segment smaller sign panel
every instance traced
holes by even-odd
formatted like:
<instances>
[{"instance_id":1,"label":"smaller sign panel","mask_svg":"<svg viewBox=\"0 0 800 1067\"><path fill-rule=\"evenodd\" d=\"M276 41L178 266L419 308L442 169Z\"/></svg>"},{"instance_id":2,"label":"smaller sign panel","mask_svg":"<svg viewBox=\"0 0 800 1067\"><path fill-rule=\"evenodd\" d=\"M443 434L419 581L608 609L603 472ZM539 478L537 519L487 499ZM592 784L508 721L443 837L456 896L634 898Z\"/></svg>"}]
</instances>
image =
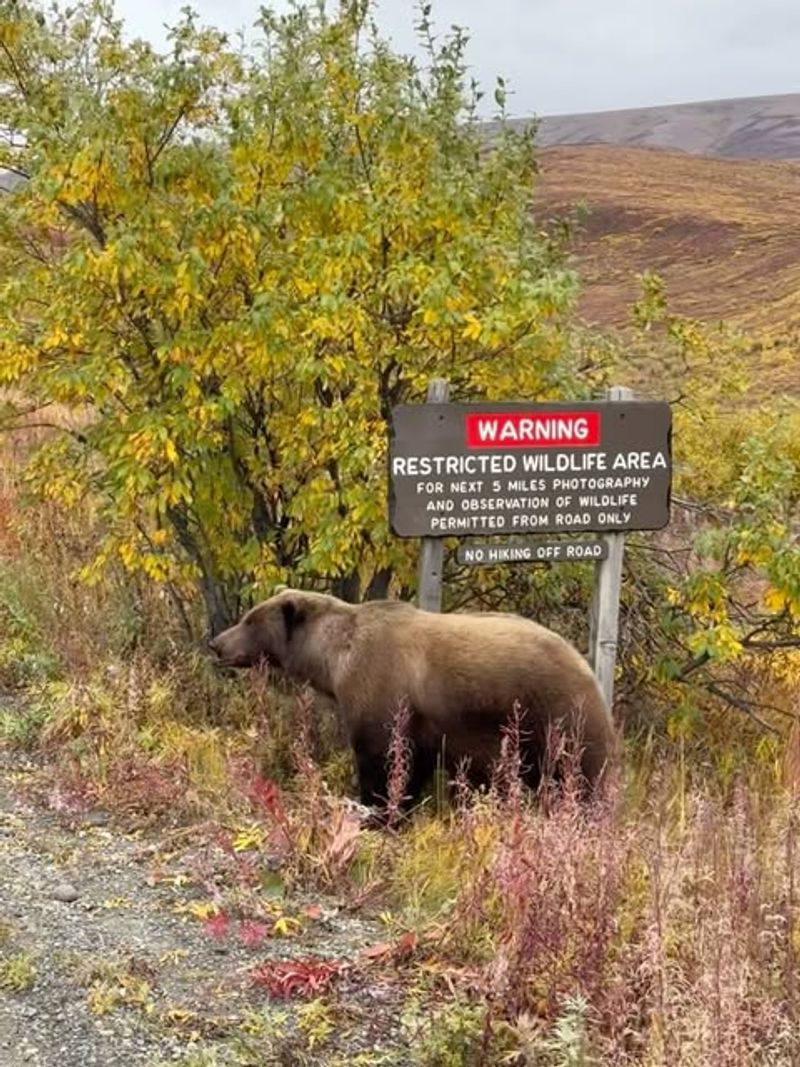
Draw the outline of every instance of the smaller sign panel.
<instances>
[{"instance_id":1,"label":"smaller sign panel","mask_svg":"<svg viewBox=\"0 0 800 1067\"><path fill-rule=\"evenodd\" d=\"M514 543L494 543L463 545L457 550L457 562L462 565L493 565L513 563L558 562L571 562L606 559L608 555L608 544L603 540Z\"/></svg>"}]
</instances>

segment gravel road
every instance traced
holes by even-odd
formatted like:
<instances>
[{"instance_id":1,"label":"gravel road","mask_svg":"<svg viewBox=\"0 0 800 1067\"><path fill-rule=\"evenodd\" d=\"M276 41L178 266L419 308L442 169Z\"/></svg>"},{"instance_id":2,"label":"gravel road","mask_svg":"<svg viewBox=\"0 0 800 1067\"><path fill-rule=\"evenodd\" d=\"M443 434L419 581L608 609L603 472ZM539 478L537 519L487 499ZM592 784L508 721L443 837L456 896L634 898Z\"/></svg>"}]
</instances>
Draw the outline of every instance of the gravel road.
<instances>
[{"instance_id":1,"label":"gravel road","mask_svg":"<svg viewBox=\"0 0 800 1067\"><path fill-rule=\"evenodd\" d=\"M404 1063L397 1041L402 992L392 980L360 975L338 985L318 1022L297 1030L294 1004L274 1003L247 979L254 966L268 959L295 959L306 956L353 960L367 946L386 939L385 929L327 901L320 917L294 939L270 939L252 949L231 938L217 944L187 907L192 901L191 881L186 878L187 841L177 845L167 832L125 832L100 812L69 819L40 805L26 790L35 768L19 756L0 750L0 1067L154 1067L163 1063L222 1064L344 1064L363 1054L363 1062Z\"/></svg>"}]
</instances>

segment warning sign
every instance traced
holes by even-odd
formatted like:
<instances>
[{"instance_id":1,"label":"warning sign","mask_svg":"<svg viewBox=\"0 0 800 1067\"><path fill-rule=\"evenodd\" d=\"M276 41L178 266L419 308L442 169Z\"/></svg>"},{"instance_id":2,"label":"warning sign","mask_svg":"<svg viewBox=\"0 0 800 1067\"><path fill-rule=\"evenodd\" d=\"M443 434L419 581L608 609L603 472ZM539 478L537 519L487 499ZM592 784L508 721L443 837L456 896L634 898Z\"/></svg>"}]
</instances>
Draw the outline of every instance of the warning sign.
<instances>
[{"instance_id":1,"label":"warning sign","mask_svg":"<svg viewBox=\"0 0 800 1067\"><path fill-rule=\"evenodd\" d=\"M399 406L392 411L389 454L391 529L401 537L423 537L594 532L660 529L669 521L671 478L671 410L665 402L607 401L590 404L432 404Z\"/></svg>"}]
</instances>

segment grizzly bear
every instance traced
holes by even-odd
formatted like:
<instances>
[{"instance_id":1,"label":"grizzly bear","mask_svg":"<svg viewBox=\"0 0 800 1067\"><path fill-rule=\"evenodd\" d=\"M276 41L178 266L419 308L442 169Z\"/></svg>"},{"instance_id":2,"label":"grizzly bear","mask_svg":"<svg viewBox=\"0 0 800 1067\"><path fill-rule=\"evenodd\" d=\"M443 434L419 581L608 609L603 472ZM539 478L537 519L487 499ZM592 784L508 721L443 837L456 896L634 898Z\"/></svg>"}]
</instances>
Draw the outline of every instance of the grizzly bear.
<instances>
[{"instance_id":1,"label":"grizzly bear","mask_svg":"<svg viewBox=\"0 0 800 1067\"><path fill-rule=\"evenodd\" d=\"M591 793L614 753L616 736L611 717L589 665L573 645L545 627L517 615L500 613L430 613L401 601L374 601L352 605L330 595L287 589L250 609L240 621L209 642L219 666L246 668L265 661L295 681L305 683L336 701L355 755L361 803L378 810L387 802L387 755L393 718L401 701L407 702L412 760L405 807L414 806L436 767L438 756L451 774L465 759L469 781L476 786L488 782L501 750L502 730L517 703L521 719L523 778L534 789L540 781L550 723L578 741L581 777Z\"/></svg>"}]
</instances>

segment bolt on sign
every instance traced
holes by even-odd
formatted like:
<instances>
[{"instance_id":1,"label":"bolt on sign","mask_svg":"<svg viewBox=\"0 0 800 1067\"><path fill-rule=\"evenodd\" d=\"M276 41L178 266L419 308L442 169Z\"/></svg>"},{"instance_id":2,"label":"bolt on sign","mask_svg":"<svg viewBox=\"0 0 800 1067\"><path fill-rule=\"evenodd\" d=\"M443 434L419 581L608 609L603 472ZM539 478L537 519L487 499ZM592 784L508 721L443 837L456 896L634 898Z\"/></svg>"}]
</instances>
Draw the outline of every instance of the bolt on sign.
<instances>
[{"instance_id":1,"label":"bolt on sign","mask_svg":"<svg viewBox=\"0 0 800 1067\"><path fill-rule=\"evenodd\" d=\"M671 411L667 402L633 401L540 404L506 403L401 405L391 412L389 452L390 525L395 534L402 537L433 537L551 533L614 532L661 529L669 522L671 482Z\"/></svg>"}]
</instances>

